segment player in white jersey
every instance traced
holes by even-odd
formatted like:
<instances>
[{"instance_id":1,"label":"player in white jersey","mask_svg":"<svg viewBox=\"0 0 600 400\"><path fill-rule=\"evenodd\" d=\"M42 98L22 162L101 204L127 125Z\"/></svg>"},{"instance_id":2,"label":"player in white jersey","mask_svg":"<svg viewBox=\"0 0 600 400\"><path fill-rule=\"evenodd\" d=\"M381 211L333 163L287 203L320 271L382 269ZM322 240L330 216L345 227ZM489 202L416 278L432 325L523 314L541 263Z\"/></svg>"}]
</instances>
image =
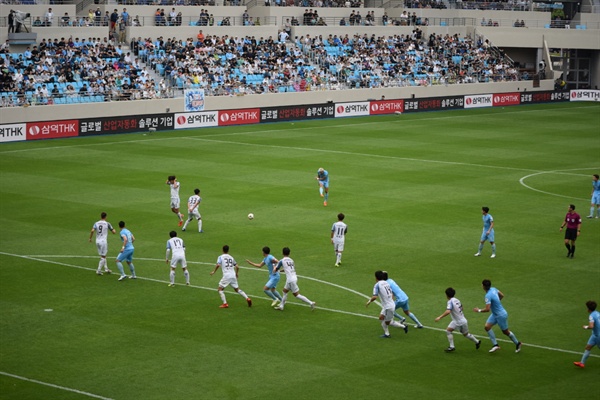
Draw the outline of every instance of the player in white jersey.
<instances>
[{"instance_id":1,"label":"player in white jersey","mask_svg":"<svg viewBox=\"0 0 600 400\"><path fill-rule=\"evenodd\" d=\"M186 285L190 285L189 273L187 269L187 264L185 254L185 245L183 240L177 237L177 233L174 231L170 231L170 238L167 242L166 247L166 261L169 265L169 256L171 253L171 260L170 265L171 269L170 274L170 282L169 287L175 287L175 271L178 264L181 265L186 281Z\"/></svg>"},{"instance_id":2,"label":"player in white jersey","mask_svg":"<svg viewBox=\"0 0 600 400\"><path fill-rule=\"evenodd\" d=\"M109 222L106 221L107 213L102 211L101 216L101 220L97 221L93 226L90 232L89 242L91 243L95 231L96 235L96 244L98 252L100 259L96 273L99 275L103 275L102 269L104 268L104 272L108 274L113 272L107 267L106 258L108 246L107 239L109 231L116 235L116 231Z\"/></svg>"},{"instance_id":3,"label":"player in white jersey","mask_svg":"<svg viewBox=\"0 0 600 400\"><path fill-rule=\"evenodd\" d=\"M451 352L455 351L454 340L452 332L456 330L461 333L468 339L472 341L476 344L476 349L480 349L481 341L475 338L468 330L468 323L464 315L461 301L454 297L456 292L452 287L446 289L445 293L448 300L446 309L444 313L434 320L437 322L446 316L450 314L452 320L445 331L449 342L449 347L444 351Z\"/></svg>"},{"instance_id":4,"label":"player in white jersey","mask_svg":"<svg viewBox=\"0 0 600 400\"><path fill-rule=\"evenodd\" d=\"M196 218L198 222L198 230L201 234L203 232L202 227L202 221L201 216L199 212L199 205L202 200L200 196L200 189L196 188L194 191L194 195L190 196L188 200L188 217L183 226L182 231L186 231L187 226L189 222Z\"/></svg>"},{"instance_id":5,"label":"player in white jersey","mask_svg":"<svg viewBox=\"0 0 600 400\"><path fill-rule=\"evenodd\" d=\"M180 199L179 194L180 184L177 180L175 175L168 177L166 184L170 186L170 190L171 200L170 205L172 212L176 214L179 220L178 226L182 227L183 223L183 214L179 213L180 205Z\"/></svg>"},{"instance_id":6,"label":"player in white jersey","mask_svg":"<svg viewBox=\"0 0 600 400\"><path fill-rule=\"evenodd\" d=\"M342 253L344 249L345 240L345 236L347 232L347 225L343 221L346 216L342 213L337 214L338 221L333 224L331 231L331 242L333 245L336 256L336 260L335 267L339 267L341 265Z\"/></svg>"},{"instance_id":7,"label":"player in white jersey","mask_svg":"<svg viewBox=\"0 0 600 400\"><path fill-rule=\"evenodd\" d=\"M399 322L393 320L395 308L395 303L393 297L393 293L390 286L386 281L387 275L384 271L378 271L375 272L376 283L374 286L372 296L366 304L367 307L379 297L382 308L379 317L385 334L380 337L385 338L390 338L389 325L403 328L407 334L408 328Z\"/></svg>"},{"instance_id":8,"label":"player in white jersey","mask_svg":"<svg viewBox=\"0 0 600 400\"><path fill-rule=\"evenodd\" d=\"M223 254L219 256L214 270L210 273L211 277L220 267L222 270L223 276L219 283L218 292L222 301L220 308L229 308L224 291L227 286L231 286L235 292L239 294L246 299L248 306L252 307L252 300L248 297L244 291L239 288L237 279L238 277L239 267L233 257L228 254L229 250L229 245L223 245Z\"/></svg>"},{"instance_id":9,"label":"player in white jersey","mask_svg":"<svg viewBox=\"0 0 600 400\"><path fill-rule=\"evenodd\" d=\"M283 289L284 293L280 305L274 308L277 310L283 311L287 300L288 293L291 292L298 299L310 305L311 310L315 310L316 302L313 302L306 297L300 294L297 282L297 278L294 261L289 257L290 253L290 249L288 247L284 247L282 251L283 257L277 264L273 272L276 273L281 269L283 269L286 276L286 283Z\"/></svg>"}]
</instances>

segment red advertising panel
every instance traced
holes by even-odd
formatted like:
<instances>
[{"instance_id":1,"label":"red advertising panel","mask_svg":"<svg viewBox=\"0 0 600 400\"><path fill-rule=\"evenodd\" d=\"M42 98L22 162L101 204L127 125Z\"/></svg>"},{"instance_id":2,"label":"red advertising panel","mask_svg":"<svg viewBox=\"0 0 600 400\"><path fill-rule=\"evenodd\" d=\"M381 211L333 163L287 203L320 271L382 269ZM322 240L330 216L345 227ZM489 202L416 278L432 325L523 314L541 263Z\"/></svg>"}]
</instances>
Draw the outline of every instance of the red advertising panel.
<instances>
[{"instance_id":1,"label":"red advertising panel","mask_svg":"<svg viewBox=\"0 0 600 400\"><path fill-rule=\"evenodd\" d=\"M27 140L35 140L55 138L61 138L78 136L79 130L79 124L78 120L63 120L59 121L41 122L26 123Z\"/></svg>"},{"instance_id":2,"label":"red advertising panel","mask_svg":"<svg viewBox=\"0 0 600 400\"><path fill-rule=\"evenodd\" d=\"M370 115L387 114L395 113L396 112L400 112L400 113L404 111L404 100L398 99L400 100L392 100L370 101Z\"/></svg>"},{"instance_id":3,"label":"red advertising panel","mask_svg":"<svg viewBox=\"0 0 600 400\"><path fill-rule=\"evenodd\" d=\"M219 118L218 125L221 126L260 123L260 108L253 108L251 109L225 110L219 111Z\"/></svg>"},{"instance_id":4,"label":"red advertising panel","mask_svg":"<svg viewBox=\"0 0 600 400\"><path fill-rule=\"evenodd\" d=\"M503 106L520 105L520 93L515 92L511 93L493 94L493 107Z\"/></svg>"}]
</instances>

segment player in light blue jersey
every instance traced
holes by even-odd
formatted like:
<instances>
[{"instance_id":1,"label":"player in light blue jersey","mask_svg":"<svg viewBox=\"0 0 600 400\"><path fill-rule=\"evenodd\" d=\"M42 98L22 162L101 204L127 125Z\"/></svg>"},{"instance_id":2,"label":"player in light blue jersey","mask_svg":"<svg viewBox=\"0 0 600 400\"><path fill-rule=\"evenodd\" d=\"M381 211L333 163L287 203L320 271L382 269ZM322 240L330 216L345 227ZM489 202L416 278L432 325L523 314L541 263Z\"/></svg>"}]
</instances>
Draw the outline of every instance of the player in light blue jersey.
<instances>
[{"instance_id":1,"label":"player in light blue jersey","mask_svg":"<svg viewBox=\"0 0 600 400\"><path fill-rule=\"evenodd\" d=\"M134 252L134 248L133 243L135 241L135 237L133 235L129 230L125 228L125 222L120 220L119 225L121 230L120 233L121 240L123 241L123 245L116 259L116 264L119 271L121 275L118 280L121 281L127 278L123 268L122 261L126 261L128 265L131 272L131 278L136 279L135 269L132 261Z\"/></svg>"},{"instance_id":2,"label":"player in light blue jersey","mask_svg":"<svg viewBox=\"0 0 600 400\"><path fill-rule=\"evenodd\" d=\"M317 174L316 178L319 184L319 188L320 196L325 198L324 199L324 206L327 206L329 186L329 178L328 171L323 169L324 168L319 168Z\"/></svg>"},{"instance_id":3,"label":"player in light blue jersey","mask_svg":"<svg viewBox=\"0 0 600 400\"><path fill-rule=\"evenodd\" d=\"M491 281L487 279L482 281L482 287L486 293L485 298L485 308L473 308L474 312L482 313L491 312L490 317L486 320L485 329L493 345L489 352L492 353L500 349L495 334L492 329L493 325L498 324L503 333L511 339L516 346L515 352L518 353L521 351L522 344L508 328L508 314L502 305L501 301L504 297L503 293L497 289L491 286Z\"/></svg>"},{"instance_id":4,"label":"player in light blue jersey","mask_svg":"<svg viewBox=\"0 0 600 400\"><path fill-rule=\"evenodd\" d=\"M407 316L408 316L416 323L415 328L421 329L423 326L415 315L410 311L409 306L409 298L406 294L393 279L389 278L387 272L383 271L385 275L385 279L390 286L394 296L395 310L401 308ZM398 317L400 321L403 325L406 319L394 311L394 316Z\"/></svg>"},{"instance_id":5,"label":"player in light blue jersey","mask_svg":"<svg viewBox=\"0 0 600 400\"><path fill-rule=\"evenodd\" d=\"M483 229L478 250L475 254L476 257L480 256L484 246L485 241L489 241L491 245L492 253L490 258L496 258L496 249L494 233L494 222L493 218L489 213L489 207L482 207L483 221Z\"/></svg>"},{"instance_id":6,"label":"player in light blue jersey","mask_svg":"<svg viewBox=\"0 0 600 400\"><path fill-rule=\"evenodd\" d=\"M263 261L259 264L260 263L255 263L247 259L246 260L249 264L254 266L260 268L266 265L268 269L269 275L269 280L265 285L263 289L265 293L268 296L273 299L271 306L274 307L278 305L281 302L282 298L281 294L276 290L276 286L280 280L280 272L274 272L274 267L280 262L274 256L270 254L270 248L266 246L262 248L263 256Z\"/></svg>"},{"instance_id":7,"label":"player in light blue jersey","mask_svg":"<svg viewBox=\"0 0 600 400\"><path fill-rule=\"evenodd\" d=\"M594 218L594 214L596 214L595 218L599 218L600 216L600 175L594 173L592 183L593 188L591 196L591 202L590 213L586 218Z\"/></svg>"},{"instance_id":8,"label":"player in light blue jersey","mask_svg":"<svg viewBox=\"0 0 600 400\"><path fill-rule=\"evenodd\" d=\"M591 352L591 350L594 346L598 346L600 349L600 312L596 311L597 306L597 302L589 300L586 304L588 310L589 316L589 321L588 325L584 325L582 329L591 329L592 333L585 348L582 358L580 362L574 362L574 366L575 365L581 368L585 368L585 364Z\"/></svg>"}]
</instances>

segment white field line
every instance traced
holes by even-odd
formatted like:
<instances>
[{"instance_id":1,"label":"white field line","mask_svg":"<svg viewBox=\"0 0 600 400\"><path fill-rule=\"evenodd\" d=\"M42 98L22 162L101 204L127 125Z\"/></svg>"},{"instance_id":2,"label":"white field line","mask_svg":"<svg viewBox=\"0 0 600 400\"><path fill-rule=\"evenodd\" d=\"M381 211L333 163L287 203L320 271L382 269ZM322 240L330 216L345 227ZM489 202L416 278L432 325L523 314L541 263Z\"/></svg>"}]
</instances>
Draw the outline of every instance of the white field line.
<instances>
[{"instance_id":1,"label":"white field line","mask_svg":"<svg viewBox=\"0 0 600 400\"><path fill-rule=\"evenodd\" d=\"M94 394L88 392L82 391L75 389L57 385L21 376L12 374L6 372L0 371L0 375L2 375L13 378L29 382L35 383L40 385L47 386L65 391L72 392L83 395L89 397L104 400L113 400L113 399Z\"/></svg>"},{"instance_id":2,"label":"white field line","mask_svg":"<svg viewBox=\"0 0 600 400\"><path fill-rule=\"evenodd\" d=\"M21 255L3 252L0 251L0 254L8 256L32 260L46 263L91 271L95 271L96 267L92 268L55 261L47 260L43 258L97 258L97 256L59 255ZM347 311L323 307L319 305L316 309L341 314L365 318L378 319L378 316L369 315ZM299 277L335 287L358 295L364 298L370 298L370 297L354 290L340 285L310 277L298 275ZM581 355L582 351L575 351L562 349L540 345L523 342L523 346L577 355ZM137 276L137 279L160 283L161 284L168 284L168 281ZM216 291L215 288L193 285L188 287L205 290ZM445 328L439 328L425 325L425 329L428 329L441 332L445 332ZM164 259L144 258L135 258L138 260L164 262ZM215 263L201 262L192 262L188 261L188 264L212 265ZM302 303L292 302L286 304L295 306L310 307ZM271 301L272 299L265 296L253 296L251 297ZM498 341L512 344L511 340L498 338ZM261 270L249 267L240 267L253 271L260 272ZM479 338L486 339L488 336L478 335L473 335ZM600 355L592 354L589 356L600 358ZM187 286L182 284L175 284L179 286Z\"/></svg>"},{"instance_id":3,"label":"white field line","mask_svg":"<svg viewBox=\"0 0 600 400\"><path fill-rule=\"evenodd\" d=\"M571 199L585 201L589 199L585 199L569 196L567 196L550 192L540 190L526 184L525 180L531 177L544 174L559 174L563 175L584 176L588 176L583 174L576 174L570 173L567 171L578 170L586 170L590 169L595 170L600 169L600 168L596 167L591 168L581 168L565 170L543 171L530 174L523 177L519 179L519 183L523 186L530 190L544 194L558 197Z\"/></svg>"}]
</instances>

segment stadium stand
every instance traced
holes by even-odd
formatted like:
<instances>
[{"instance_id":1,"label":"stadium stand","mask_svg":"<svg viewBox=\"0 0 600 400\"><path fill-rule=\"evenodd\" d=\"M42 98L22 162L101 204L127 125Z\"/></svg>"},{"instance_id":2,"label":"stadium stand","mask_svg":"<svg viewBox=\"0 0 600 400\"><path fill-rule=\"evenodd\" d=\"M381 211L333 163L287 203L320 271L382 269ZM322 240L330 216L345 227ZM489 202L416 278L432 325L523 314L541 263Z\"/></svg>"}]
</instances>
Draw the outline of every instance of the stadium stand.
<instances>
[{"instance_id":1,"label":"stadium stand","mask_svg":"<svg viewBox=\"0 0 600 400\"><path fill-rule=\"evenodd\" d=\"M118 36L107 33L114 4L77 11L73 5L55 6L55 16L48 20L45 6L31 6L32 21L45 21L37 29L40 35L60 27L64 36L44 38L34 46L15 51L6 43L0 49L2 72L0 81L1 107L151 99L180 96L186 88L203 88L208 96L367 88L421 86L525 80L533 77L536 70L522 71L483 35L465 27L479 27L479 18L446 18L449 9L479 9L479 2L450 3L432 0L406 3L407 8L346 8L346 2L296 2L303 7L275 7L283 12L272 14L273 7L262 7L254 4L250 11L231 2L224 6L211 7L211 2L150 4L126 2L117 6L119 18L125 21L127 42L119 41ZM517 18L490 18L496 13L506 12L509 3L500 3L502 7L485 4L489 19L481 18L482 26L520 28L537 24ZM334 34L309 34L298 28L335 26ZM542 22L552 28L565 26L545 12ZM198 40L198 27L219 30ZM512 3L510 8L534 10L533 3ZM135 36L143 32L164 34L160 36ZM586 30L587 24L574 25L575 30ZM268 5L288 5L280 1ZM90 32L92 37L85 38L84 32ZM524 16L525 12L511 15Z\"/></svg>"}]
</instances>

